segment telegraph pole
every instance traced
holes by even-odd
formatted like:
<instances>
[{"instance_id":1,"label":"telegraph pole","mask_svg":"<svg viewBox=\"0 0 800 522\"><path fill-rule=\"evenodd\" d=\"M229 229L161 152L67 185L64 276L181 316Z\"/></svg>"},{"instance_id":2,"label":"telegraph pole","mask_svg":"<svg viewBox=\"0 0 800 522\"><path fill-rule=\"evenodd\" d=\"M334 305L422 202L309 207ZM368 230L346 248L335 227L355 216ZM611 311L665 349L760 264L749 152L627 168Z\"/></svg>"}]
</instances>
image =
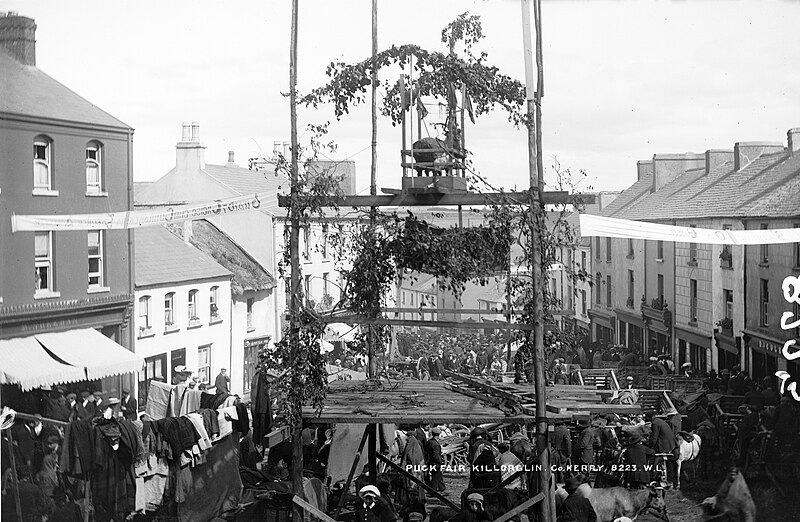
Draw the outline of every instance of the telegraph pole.
<instances>
[{"instance_id":1,"label":"telegraph pole","mask_svg":"<svg viewBox=\"0 0 800 522\"><path fill-rule=\"evenodd\" d=\"M539 222L543 213L541 198L543 190L543 176L541 152L541 101L543 85L540 14L541 7L540 0L521 0L526 80L526 90L528 125L529 165L531 205L530 210L531 259L533 303L534 368L536 404L536 445L539 458L540 471L536 474L537 490L544 493L544 498L539 504L539 520L543 522L551 522L555 520L553 503L554 497L551 487L551 479L546 406L543 309L544 305L544 290L542 252L542 240ZM537 83L534 91L533 63L531 36L531 3L533 3L535 16Z\"/></svg>"},{"instance_id":2,"label":"telegraph pole","mask_svg":"<svg viewBox=\"0 0 800 522\"><path fill-rule=\"evenodd\" d=\"M300 348L299 344L300 278L299 245L300 210L298 206L299 187L297 117L297 58L298 36L298 0L292 0L291 36L290 49L290 93L291 161L290 169L292 205L290 207L290 288L289 333L290 353L298 353ZM294 494L302 498L303 488L303 480L302 423L293 427L292 434L293 448L293 460L291 474ZM293 520L302 520L304 514L302 508L294 504Z\"/></svg>"}]
</instances>

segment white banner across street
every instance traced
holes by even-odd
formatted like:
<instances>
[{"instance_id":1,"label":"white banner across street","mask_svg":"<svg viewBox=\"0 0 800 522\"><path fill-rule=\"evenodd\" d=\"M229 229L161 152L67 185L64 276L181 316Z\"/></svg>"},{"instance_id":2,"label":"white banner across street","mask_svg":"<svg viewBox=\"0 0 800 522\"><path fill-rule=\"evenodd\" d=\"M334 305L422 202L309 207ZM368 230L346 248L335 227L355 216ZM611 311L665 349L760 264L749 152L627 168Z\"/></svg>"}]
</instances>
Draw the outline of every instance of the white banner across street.
<instances>
[{"instance_id":1,"label":"white banner across street","mask_svg":"<svg viewBox=\"0 0 800 522\"><path fill-rule=\"evenodd\" d=\"M759 230L722 230L666 225L653 223L581 214L580 219L580 236L585 237L599 236L604 237L658 240L691 243L714 244L745 245L771 244L800 242L800 228Z\"/></svg>"},{"instance_id":2,"label":"white banner across street","mask_svg":"<svg viewBox=\"0 0 800 522\"><path fill-rule=\"evenodd\" d=\"M276 198L276 193L258 193L221 200L155 209L93 214L59 215L12 215L12 232L33 231L70 230L127 229L158 225L171 222L180 222L194 219L259 210L267 210L268 203Z\"/></svg>"}]
</instances>

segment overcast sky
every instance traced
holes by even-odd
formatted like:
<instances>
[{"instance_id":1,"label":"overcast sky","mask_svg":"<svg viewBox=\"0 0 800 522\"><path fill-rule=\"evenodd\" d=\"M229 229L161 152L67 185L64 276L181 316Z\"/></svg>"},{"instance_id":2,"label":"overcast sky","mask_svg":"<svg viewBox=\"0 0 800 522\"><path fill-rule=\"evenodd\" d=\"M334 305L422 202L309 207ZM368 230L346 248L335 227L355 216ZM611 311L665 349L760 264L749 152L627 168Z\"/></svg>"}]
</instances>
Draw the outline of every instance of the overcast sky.
<instances>
[{"instance_id":1,"label":"overcast sky","mask_svg":"<svg viewBox=\"0 0 800 522\"><path fill-rule=\"evenodd\" d=\"M546 166L556 157L564 167L588 172L582 187L618 191L635 181L637 159L651 159L654 153L701 152L711 148L731 149L736 141L786 141L786 130L800 126L800 0L630 0L544 0L542 9L546 92L543 101L543 144ZM248 158L271 152L273 141L289 139L288 81L291 0L200 0L138 1L2 0L0 8L34 18L37 23L37 65L47 73L134 128L134 180L153 181L172 169L182 121L200 121L207 163L225 164L228 150L235 151L237 163L246 167ZM439 39L441 28L465 11L481 16L485 37L479 48L505 73L524 81L520 0L384 0L379 3L379 48L410 42L432 50L445 50ZM299 87L302 94L325 82L325 66L332 60L360 61L371 54L370 0L307 0L300 2ZM527 133L514 129L500 112L467 124L466 142L481 173L496 185L527 187ZM366 105L332 126L330 138L340 145L335 158L356 160L359 191L368 190L370 163L370 107ZM400 187L400 131L383 118L379 122L379 187ZM300 127L335 119L330 107L300 110Z\"/></svg>"}]
</instances>

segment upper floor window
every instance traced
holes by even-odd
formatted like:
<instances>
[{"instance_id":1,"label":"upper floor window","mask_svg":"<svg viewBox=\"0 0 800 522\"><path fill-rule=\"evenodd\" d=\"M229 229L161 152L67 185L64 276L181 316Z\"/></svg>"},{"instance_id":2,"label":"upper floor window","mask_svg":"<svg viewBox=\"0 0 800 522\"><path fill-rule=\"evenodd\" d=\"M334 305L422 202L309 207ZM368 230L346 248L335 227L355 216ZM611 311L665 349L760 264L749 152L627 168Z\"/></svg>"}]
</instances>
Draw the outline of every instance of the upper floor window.
<instances>
[{"instance_id":1,"label":"upper floor window","mask_svg":"<svg viewBox=\"0 0 800 522\"><path fill-rule=\"evenodd\" d=\"M328 226L323 224L322 233L322 254L323 260L327 260L329 256L328 237Z\"/></svg>"},{"instance_id":2,"label":"upper floor window","mask_svg":"<svg viewBox=\"0 0 800 522\"><path fill-rule=\"evenodd\" d=\"M792 244L793 250L793 267L800 267L800 242ZM794 228L800 228L800 224L794 224Z\"/></svg>"},{"instance_id":3,"label":"upper floor window","mask_svg":"<svg viewBox=\"0 0 800 522\"><path fill-rule=\"evenodd\" d=\"M628 270L628 294L627 305L632 308L634 304L634 270Z\"/></svg>"},{"instance_id":4,"label":"upper floor window","mask_svg":"<svg viewBox=\"0 0 800 522\"><path fill-rule=\"evenodd\" d=\"M219 286L213 286L210 290L210 316L211 320L219 318L219 308L218 304L219 294Z\"/></svg>"},{"instance_id":5,"label":"upper floor window","mask_svg":"<svg viewBox=\"0 0 800 522\"><path fill-rule=\"evenodd\" d=\"M690 322L697 322L698 318L698 291L697 280L693 279L690 279Z\"/></svg>"},{"instance_id":6,"label":"upper floor window","mask_svg":"<svg viewBox=\"0 0 800 522\"><path fill-rule=\"evenodd\" d=\"M634 246L633 239L629 238L628 238L627 242L627 246L628 254L627 252L628 257L633 257L634 255Z\"/></svg>"},{"instance_id":7,"label":"upper floor window","mask_svg":"<svg viewBox=\"0 0 800 522\"><path fill-rule=\"evenodd\" d=\"M595 241L595 247L596 259L601 259L600 244L601 246L601 238L596 236Z\"/></svg>"},{"instance_id":8,"label":"upper floor window","mask_svg":"<svg viewBox=\"0 0 800 522\"><path fill-rule=\"evenodd\" d=\"M585 271L586 269L586 253L587 252L583 251L581 253L581 270Z\"/></svg>"},{"instance_id":9,"label":"upper floor window","mask_svg":"<svg viewBox=\"0 0 800 522\"><path fill-rule=\"evenodd\" d=\"M253 312L254 298L248 298L246 302L246 310L247 330L250 331L254 330L253 321Z\"/></svg>"},{"instance_id":10,"label":"upper floor window","mask_svg":"<svg viewBox=\"0 0 800 522\"><path fill-rule=\"evenodd\" d=\"M310 257L310 228L311 227L307 226L303 228L303 255L307 261Z\"/></svg>"},{"instance_id":11,"label":"upper floor window","mask_svg":"<svg viewBox=\"0 0 800 522\"><path fill-rule=\"evenodd\" d=\"M165 295L164 305L165 319L165 326L168 327L174 325L174 292L170 292Z\"/></svg>"},{"instance_id":12,"label":"upper floor window","mask_svg":"<svg viewBox=\"0 0 800 522\"><path fill-rule=\"evenodd\" d=\"M689 246L689 264L697 265L697 244L695 243L690 243ZM690 228L696 228L696 225L689 225Z\"/></svg>"},{"instance_id":13,"label":"upper floor window","mask_svg":"<svg viewBox=\"0 0 800 522\"><path fill-rule=\"evenodd\" d=\"M664 276L661 274L657 274L657 297L663 309L664 299Z\"/></svg>"},{"instance_id":14,"label":"upper floor window","mask_svg":"<svg viewBox=\"0 0 800 522\"><path fill-rule=\"evenodd\" d=\"M581 305L582 315L586 315L587 311L587 299L586 290L581 290Z\"/></svg>"},{"instance_id":15,"label":"upper floor window","mask_svg":"<svg viewBox=\"0 0 800 522\"><path fill-rule=\"evenodd\" d=\"M601 304L601 289L600 287L603 280L602 281L602 276L600 272L599 271L596 275L596 286L595 290L596 304Z\"/></svg>"},{"instance_id":16,"label":"upper floor window","mask_svg":"<svg viewBox=\"0 0 800 522\"><path fill-rule=\"evenodd\" d=\"M731 245L726 244L722 246L722 250L720 256L721 261L720 266L724 268L732 268L732 249ZM732 230L732 225L728 224L723 224L723 230Z\"/></svg>"},{"instance_id":17,"label":"upper floor window","mask_svg":"<svg viewBox=\"0 0 800 522\"><path fill-rule=\"evenodd\" d=\"M764 327L768 326L768 316L769 294L769 281L765 279L760 279L760 326Z\"/></svg>"},{"instance_id":18,"label":"upper floor window","mask_svg":"<svg viewBox=\"0 0 800 522\"><path fill-rule=\"evenodd\" d=\"M33 151L34 185L34 189L52 190L52 140L44 136L40 136L34 139Z\"/></svg>"},{"instance_id":19,"label":"upper floor window","mask_svg":"<svg viewBox=\"0 0 800 522\"><path fill-rule=\"evenodd\" d=\"M724 303L724 318L729 319L733 319L733 291L728 289L723 289Z\"/></svg>"},{"instance_id":20,"label":"upper floor window","mask_svg":"<svg viewBox=\"0 0 800 522\"><path fill-rule=\"evenodd\" d=\"M663 260L664 258L664 243L662 240L658 240L657 243L657 259Z\"/></svg>"},{"instance_id":21,"label":"upper floor window","mask_svg":"<svg viewBox=\"0 0 800 522\"><path fill-rule=\"evenodd\" d=\"M188 316L190 321L194 321L198 320L197 311L197 298L198 290L193 289L188 292Z\"/></svg>"},{"instance_id":22,"label":"upper floor window","mask_svg":"<svg viewBox=\"0 0 800 522\"><path fill-rule=\"evenodd\" d=\"M764 243L760 245L760 264L769 264L769 244ZM763 222L760 226L760 230L768 230L768 224Z\"/></svg>"},{"instance_id":23,"label":"upper floor window","mask_svg":"<svg viewBox=\"0 0 800 522\"><path fill-rule=\"evenodd\" d=\"M607 239L606 237L606 261L610 262L611 260L611 256L612 240L609 236Z\"/></svg>"},{"instance_id":24,"label":"upper floor window","mask_svg":"<svg viewBox=\"0 0 800 522\"><path fill-rule=\"evenodd\" d=\"M612 283L611 276L609 275L606 280L607 286L606 291L607 305L609 308L613 306L612 303Z\"/></svg>"},{"instance_id":25,"label":"upper floor window","mask_svg":"<svg viewBox=\"0 0 800 522\"><path fill-rule=\"evenodd\" d=\"M140 332L146 330L150 329L150 296L143 296L139 298L139 328Z\"/></svg>"},{"instance_id":26,"label":"upper floor window","mask_svg":"<svg viewBox=\"0 0 800 522\"><path fill-rule=\"evenodd\" d=\"M86 194L100 194L103 192L102 183L102 150L99 143L93 141L86 145Z\"/></svg>"},{"instance_id":27,"label":"upper floor window","mask_svg":"<svg viewBox=\"0 0 800 522\"><path fill-rule=\"evenodd\" d=\"M103 287L104 280L103 273L104 248L103 241L103 232L99 230L88 231L88 283L90 288L98 288Z\"/></svg>"},{"instance_id":28,"label":"upper floor window","mask_svg":"<svg viewBox=\"0 0 800 522\"><path fill-rule=\"evenodd\" d=\"M53 254L53 232L36 232L34 236L35 264L35 294L51 293L54 289L53 278L54 265Z\"/></svg>"}]
</instances>

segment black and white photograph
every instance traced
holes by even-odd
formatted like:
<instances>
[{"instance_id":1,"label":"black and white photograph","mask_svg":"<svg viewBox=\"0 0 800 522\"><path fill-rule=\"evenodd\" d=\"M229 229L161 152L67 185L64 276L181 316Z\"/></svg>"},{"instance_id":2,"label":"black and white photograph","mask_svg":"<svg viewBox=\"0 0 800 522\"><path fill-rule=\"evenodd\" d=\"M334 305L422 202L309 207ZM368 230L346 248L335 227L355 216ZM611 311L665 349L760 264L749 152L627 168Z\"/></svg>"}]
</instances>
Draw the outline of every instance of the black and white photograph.
<instances>
[{"instance_id":1,"label":"black and white photograph","mask_svg":"<svg viewBox=\"0 0 800 522\"><path fill-rule=\"evenodd\" d=\"M800 475L800 0L304 0L140 0L0 0L0 521L5 522L613 522L800 521L800 507L792 493Z\"/></svg>"}]
</instances>

